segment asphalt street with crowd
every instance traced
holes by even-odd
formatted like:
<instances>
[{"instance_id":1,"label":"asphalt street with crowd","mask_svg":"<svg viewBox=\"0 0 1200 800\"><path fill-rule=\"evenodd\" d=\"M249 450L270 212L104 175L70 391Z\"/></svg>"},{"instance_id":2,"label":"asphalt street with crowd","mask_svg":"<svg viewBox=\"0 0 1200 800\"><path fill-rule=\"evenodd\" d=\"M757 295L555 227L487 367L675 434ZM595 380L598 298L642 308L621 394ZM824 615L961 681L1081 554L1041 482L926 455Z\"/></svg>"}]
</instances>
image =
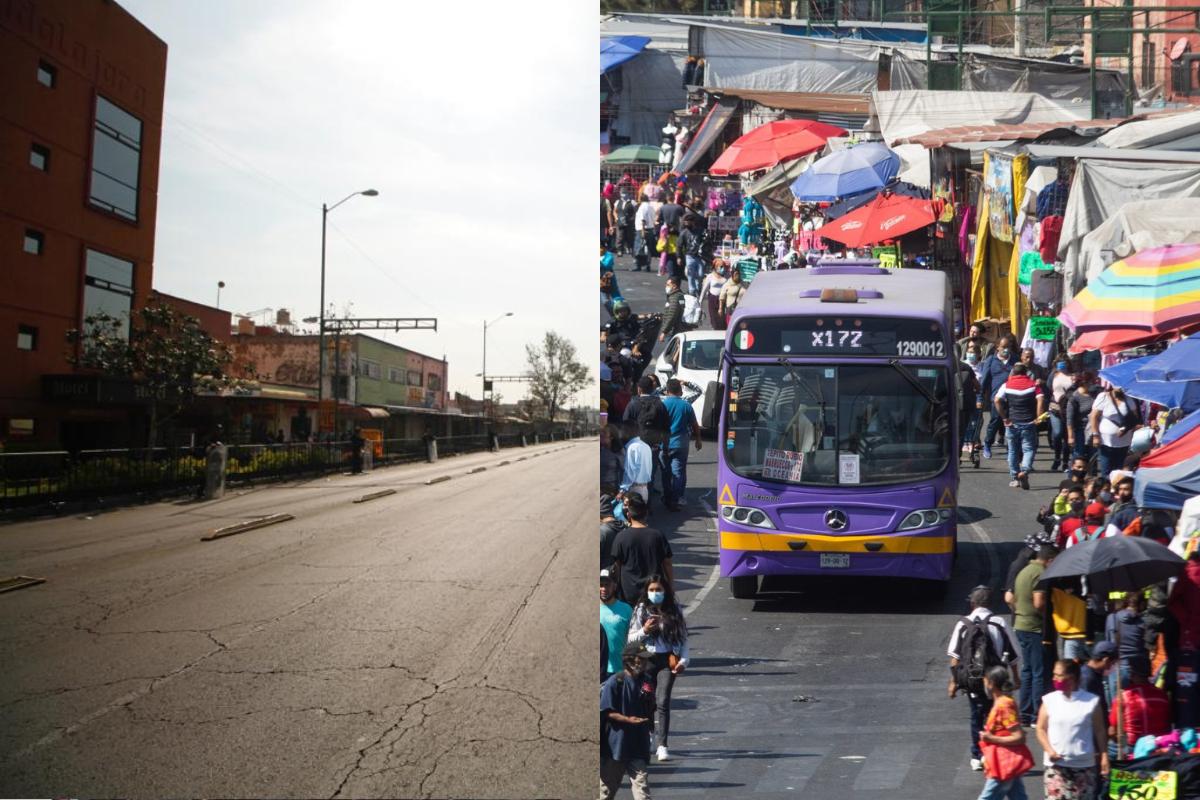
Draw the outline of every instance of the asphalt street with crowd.
<instances>
[{"instance_id":1,"label":"asphalt street with crowd","mask_svg":"<svg viewBox=\"0 0 1200 800\"><path fill-rule=\"evenodd\" d=\"M1052 459L1042 437L1028 491L1011 488L1002 445L976 470L964 459L959 498L958 558L949 592L943 600L924 599L913 582L872 579L764 579L756 600L735 600L717 570L717 448L711 439L689 457L687 502L682 513L670 513L656 506L649 524L667 534L673 550L676 585L690 631L691 665L675 684L672 706L670 761L650 765L650 787L655 797L782 797L976 800L986 779L970 768L968 704L964 695L949 699L947 643L956 621L971 610L966 596L978 584L992 587L997 612L1010 613L1001 600L1005 573L1025 536L1041 528L1034 520L1039 506L1051 500L1063 475L1048 472ZM655 274L631 273L632 258L617 258L617 280L635 315L662 311L664 279ZM1038 763L1023 779L1030 798L1043 798L1041 750L1031 729L1026 739Z\"/></svg>"}]
</instances>

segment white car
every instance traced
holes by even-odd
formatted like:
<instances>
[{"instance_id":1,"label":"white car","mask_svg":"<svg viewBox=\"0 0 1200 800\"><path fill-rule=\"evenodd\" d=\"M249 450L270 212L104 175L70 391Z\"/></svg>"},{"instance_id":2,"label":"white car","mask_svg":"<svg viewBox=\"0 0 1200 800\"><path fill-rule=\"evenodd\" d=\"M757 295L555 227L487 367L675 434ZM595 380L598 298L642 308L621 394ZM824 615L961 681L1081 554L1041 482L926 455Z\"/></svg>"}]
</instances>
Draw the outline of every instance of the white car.
<instances>
[{"instance_id":1,"label":"white car","mask_svg":"<svg viewBox=\"0 0 1200 800\"><path fill-rule=\"evenodd\" d=\"M683 397L691 401L698 420L702 419L705 395L709 382L719 380L725 339L725 331L695 330L676 334L670 338L655 364L655 373L664 386L668 379L675 378L684 383Z\"/></svg>"}]
</instances>

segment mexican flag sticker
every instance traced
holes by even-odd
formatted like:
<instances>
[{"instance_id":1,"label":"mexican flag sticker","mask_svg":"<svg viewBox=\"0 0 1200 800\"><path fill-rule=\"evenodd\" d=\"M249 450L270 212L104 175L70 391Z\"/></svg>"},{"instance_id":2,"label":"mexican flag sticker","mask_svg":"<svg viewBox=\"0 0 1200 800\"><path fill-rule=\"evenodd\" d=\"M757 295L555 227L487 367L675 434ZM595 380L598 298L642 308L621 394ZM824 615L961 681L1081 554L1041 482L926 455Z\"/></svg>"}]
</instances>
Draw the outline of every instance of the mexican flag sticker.
<instances>
[{"instance_id":1,"label":"mexican flag sticker","mask_svg":"<svg viewBox=\"0 0 1200 800\"><path fill-rule=\"evenodd\" d=\"M734 345L739 349L749 349L753 346L754 338L751 332L744 330L735 334L734 341Z\"/></svg>"}]
</instances>

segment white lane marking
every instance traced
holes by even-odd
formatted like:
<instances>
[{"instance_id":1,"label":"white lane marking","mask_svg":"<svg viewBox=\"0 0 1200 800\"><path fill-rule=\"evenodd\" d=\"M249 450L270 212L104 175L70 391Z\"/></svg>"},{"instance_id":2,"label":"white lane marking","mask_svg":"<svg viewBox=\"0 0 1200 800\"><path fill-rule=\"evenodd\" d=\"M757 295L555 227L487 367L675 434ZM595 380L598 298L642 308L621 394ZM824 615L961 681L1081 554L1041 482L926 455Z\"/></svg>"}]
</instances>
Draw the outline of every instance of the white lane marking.
<instances>
[{"instance_id":1,"label":"white lane marking","mask_svg":"<svg viewBox=\"0 0 1200 800\"><path fill-rule=\"evenodd\" d=\"M692 616L705 598L715 586L720 576L720 566L718 561L705 585L699 590L691 602L684 609L685 618ZM716 512L708 502L702 499L701 504L709 516L705 523L711 533L717 533ZM718 560L719 558L719 544L718 546Z\"/></svg>"},{"instance_id":2,"label":"white lane marking","mask_svg":"<svg viewBox=\"0 0 1200 800\"><path fill-rule=\"evenodd\" d=\"M1000 574L999 563L999 559L994 542L985 530L980 521L971 521L966 524L983 543L988 560L993 584L998 579L1002 582L1006 576Z\"/></svg>"},{"instance_id":3,"label":"white lane marking","mask_svg":"<svg viewBox=\"0 0 1200 800\"><path fill-rule=\"evenodd\" d=\"M916 760L922 745L918 743L908 744L893 744L874 747L869 757L863 762L863 766L854 783L854 791L897 789L901 787L912 764Z\"/></svg>"},{"instance_id":4,"label":"white lane marking","mask_svg":"<svg viewBox=\"0 0 1200 800\"><path fill-rule=\"evenodd\" d=\"M753 790L755 794L766 793L798 792L803 791L808 781L829 755L833 748L830 744L816 747L797 747L794 752L789 752L787 757L777 759L770 766L770 770L758 781Z\"/></svg>"}]
</instances>

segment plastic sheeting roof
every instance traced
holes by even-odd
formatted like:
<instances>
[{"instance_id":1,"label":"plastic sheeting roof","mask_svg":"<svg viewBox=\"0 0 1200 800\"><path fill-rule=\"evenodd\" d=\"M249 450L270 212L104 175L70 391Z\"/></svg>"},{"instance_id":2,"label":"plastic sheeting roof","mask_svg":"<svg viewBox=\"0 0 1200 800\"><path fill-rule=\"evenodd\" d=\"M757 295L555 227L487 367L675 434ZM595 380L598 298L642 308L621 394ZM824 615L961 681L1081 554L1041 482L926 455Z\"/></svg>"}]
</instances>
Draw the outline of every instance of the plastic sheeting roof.
<instances>
[{"instance_id":1,"label":"plastic sheeting roof","mask_svg":"<svg viewBox=\"0 0 1200 800\"><path fill-rule=\"evenodd\" d=\"M620 36L601 39L600 44L600 71L602 75L612 69L637 57L650 42L650 38L642 36Z\"/></svg>"},{"instance_id":2,"label":"plastic sheeting roof","mask_svg":"<svg viewBox=\"0 0 1200 800\"><path fill-rule=\"evenodd\" d=\"M1079 251L1080 267L1089 282L1115 261L1148 248L1181 243L1200 243L1200 198L1173 197L1168 199L1158 199L1127 203L1096 228L1083 237Z\"/></svg>"},{"instance_id":3,"label":"plastic sheeting roof","mask_svg":"<svg viewBox=\"0 0 1200 800\"><path fill-rule=\"evenodd\" d=\"M1049 123L1068 124L1085 119L1089 115L1082 106L1060 104L1039 95L1003 92L979 92L908 90L902 91L872 92L872 104L884 141L895 142L931 131L956 126L993 125L1031 123Z\"/></svg>"},{"instance_id":4,"label":"plastic sheeting roof","mask_svg":"<svg viewBox=\"0 0 1200 800\"><path fill-rule=\"evenodd\" d=\"M1110 130L1125 121L1121 119L1096 119L1087 121L1067 122L1060 121L1042 122L1028 122L998 125L973 125L957 126L933 130L899 139L892 145L918 144L928 148L940 147L953 143L1011 141L1036 138L1051 131L1063 129L1083 135L1094 135L1104 130Z\"/></svg>"},{"instance_id":5,"label":"plastic sheeting roof","mask_svg":"<svg viewBox=\"0 0 1200 800\"><path fill-rule=\"evenodd\" d=\"M1196 150L1200 148L1194 141L1186 141L1200 133L1200 109L1181 113L1175 112L1154 115L1150 118L1131 122L1101 137L1096 143L1101 146L1112 148L1140 148Z\"/></svg>"}]
</instances>

